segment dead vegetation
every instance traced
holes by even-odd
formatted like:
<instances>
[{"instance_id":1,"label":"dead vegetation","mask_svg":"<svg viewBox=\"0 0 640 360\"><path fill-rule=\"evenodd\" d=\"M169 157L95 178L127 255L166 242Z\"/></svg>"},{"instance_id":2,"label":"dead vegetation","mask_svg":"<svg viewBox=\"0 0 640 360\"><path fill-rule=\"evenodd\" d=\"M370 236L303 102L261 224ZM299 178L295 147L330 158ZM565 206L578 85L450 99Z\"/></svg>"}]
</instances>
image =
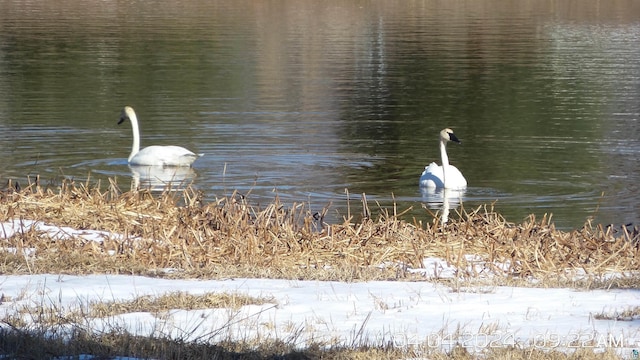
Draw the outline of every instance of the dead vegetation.
<instances>
[{"instance_id":1,"label":"dead vegetation","mask_svg":"<svg viewBox=\"0 0 640 360\"><path fill-rule=\"evenodd\" d=\"M238 194L208 202L195 189L157 194L144 191L122 191L112 182L106 189L97 184L64 182L59 186L30 185L21 190L11 187L0 193L0 269L3 274L57 273L62 274L111 273L190 278L256 277L358 281L377 279L414 280L434 279L450 283L453 291L476 289L477 281L489 286L508 284L532 286L574 286L579 289L639 286L639 235L624 230L614 234L612 229L587 223L583 228L568 232L556 230L549 216L538 219L532 216L521 224L510 223L487 206L459 213L445 225L436 220L403 219L396 209L380 209L378 218L371 218L365 195L362 202L363 214L357 221L349 212L342 222L334 224L323 223L323 214L312 213L304 204L281 205L277 197L266 208L252 205L250 200ZM312 346L302 350L289 343L187 343L166 338L145 338L122 332L97 335L72 326L71 331L52 337L51 327L78 324L95 317L112 316L133 311L163 312L170 308L193 309L222 307L234 309L249 304L263 304L274 300L239 297L234 294L207 294L195 296L184 293L173 293L158 297L138 297L130 302L96 303L81 309L30 308L2 320L0 350L4 354L22 354L34 359L51 358L52 354L93 354L104 357L123 355L162 359L231 358L263 359L278 358L378 359L424 357L435 359L469 359L477 357L461 348L445 353L430 350L359 346L352 348ZM618 358L614 352L598 353L585 349L570 353L523 348L487 349L482 357L501 359L574 359ZM438 276L437 270L423 270L427 258L442 258L457 271L453 277ZM625 313L595 314L604 318L637 319L638 309L634 308Z\"/></svg>"},{"instance_id":2,"label":"dead vegetation","mask_svg":"<svg viewBox=\"0 0 640 360\"><path fill-rule=\"evenodd\" d=\"M272 298L259 298L237 293L217 293L191 294L184 292L175 291L156 296L147 295L124 301L96 301L69 308L58 305L45 306L41 303L36 305L28 303L18 305L14 314L6 314L0 319L0 323L9 325L13 328L47 328L71 324L81 324L86 323L87 319L112 317L123 314L139 312L147 312L159 317L163 313L176 309L187 310L225 308L223 309L237 310L243 306L250 305L261 305L269 303L276 305L276 300Z\"/></svg>"},{"instance_id":3,"label":"dead vegetation","mask_svg":"<svg viewBox=\"0 0 640 360\"><path fill-rule=\"evenodd\" d=\"M576 284L582 287L629 286L638 283L636 271L640 268L640 243L636 235L626 232L614 235L610 229L588 223L580 229L568 232L557 230L548 216L538 220L533 216L521 224L510 223L486 206L460 213L444 226L437 221L405 220L383 209L376 219L364 217L356 222L352 216L337 224L323 224L321 215L312 213L302 204L283 205L277 198L263 209L253 205L238 193L206 203L193 187L180 192L167 191L159 195L144 191L120 191L114 182L106 190L84 183L63 182L59 187L46 187L33 184L19 191L11 189L2 192L0 199L0 271L5 274L62 273L82 274L95 273L110 273L199 278L252 277L354 281L378 279L413 280L435 275L413 270L422 269L424 258L442 258L457 269L456 277L442 281L472 281L489 277L494 285L522 281L540 286ZM42 224L58 226L55 231L32 225L34 220ZM100 229L99 239L89 237ZM365 214L370 213L364 201Z\"/></svg>"},{"instance_id":4,"label":"dead vegetation","mask_svg":"<svg viewBox=\"0 0 640 360\"><path fill-rule=\"evenodd\" d=\"M620 310L610 311L594 314L594 318L598 320L605 320L628 321L632 321L640 319L640 306L631 307L626 309Z\"/></svg>"},{"instance_id":5,"label":"dead vegetation","mask_svg":"<svg viewBox=\"0 0 640 360\"><path fill-rule=\"evenodd\" d=\"M214 344L202 343L185 343L164 338L152 338L115 333L109 333L98 336L77 330L71 338L53 337L40 334L8 332L0 329L0 348L8 354L5 358L26 359L49 359L53 358L76 359L90 358L83 354L94 354L93 358L100 359L137 358L162 360L167 359L193 360L198 359L243 359L252 360L271 359L294 360L323 359L331 360L362 359L386 360L391 359L422 359L445 360L491 359L500 360L614 360L622 358L613 351L595 352L591 349L580 349L568 354L557 350L500 348L488 349L481 354L471 354L463 348L458 347L447 353L430 350L369 347L351 348L341 347L326 349L316 345L305 349L297 349L283 342L265 342L256 347L249 347L245 344L231 343ZM55 353L63 356L54 357Z\"/></svg>"}]
</instances>

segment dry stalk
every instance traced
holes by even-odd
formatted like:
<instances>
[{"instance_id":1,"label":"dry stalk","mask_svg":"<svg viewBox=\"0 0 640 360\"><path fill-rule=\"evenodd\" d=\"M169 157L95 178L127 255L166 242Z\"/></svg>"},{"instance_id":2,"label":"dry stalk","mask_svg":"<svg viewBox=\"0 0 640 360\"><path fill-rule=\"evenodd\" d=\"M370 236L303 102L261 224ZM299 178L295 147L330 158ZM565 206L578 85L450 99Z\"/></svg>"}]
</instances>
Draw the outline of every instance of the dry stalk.
<instances>
[{"instance_id":1,"label":"dry stalk","mask_svg":"<svg viewBox=\"0 0 640 360\"><path fill-rule=\"evenodd\" d=\"M65 181L57 189L31 184L19 191L10 189L0 193L0 221L5 222L0 242L0 271L7 273L40 273L45 272L162 274L167 269L174 269L171 276L198 277L252 276L261 277L355 280L398 278L414 279L418 276L404 270L408 268L420 268L425 257L439 257L456 266L462 279L470 279L489 273L507 278L550 278L564 276L568 273L584 273L599 276L609 272L631 272L640 269L639 245L633 234L623 232L622 236L614 237L609 229L587 223L583 228L569 232L558 231L547 214L537 221L533 215L521 224L509 223L490 207L482 206L468 212L462 211L444 226L437 219L429 223L414 219L411 223L401 219L395 205L391 214L383 209L377 219L371 218L365 195L361 196L365 216L355 224L349 212L343 223L327 224L303 204L283 205L278 198L264 208L251 205L246 197L237 193L205 204L197 190L188 187L181 195L168 191L159 195L148 192L121 192L113 181L105 191L99 187ZM68 227L81 230L100 230L108 234L102 240L88 239L75 233L57 236L33 226L8 236L8 222L36 220L44 224ZM484 268L478 266L478 258L485 262Z\"/></svg>"}]
</instances>

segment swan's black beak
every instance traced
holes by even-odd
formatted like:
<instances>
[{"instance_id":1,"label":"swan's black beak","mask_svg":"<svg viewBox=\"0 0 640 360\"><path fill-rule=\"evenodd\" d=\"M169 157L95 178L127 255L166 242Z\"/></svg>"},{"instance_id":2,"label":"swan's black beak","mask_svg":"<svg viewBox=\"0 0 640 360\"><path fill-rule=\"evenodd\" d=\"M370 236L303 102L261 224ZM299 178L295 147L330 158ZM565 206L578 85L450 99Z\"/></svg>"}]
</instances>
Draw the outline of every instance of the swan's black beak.
<instances>
[{"instance_id":1,"label":"swan's black beak","mask_svg":"<svg viewBox=\"0 0 640 360\"><path fill-rule=\"evenodd\" d=\"M458 139L454 133L449 133L449 135L450 141L460 144L461 144L461 141Z\"/></svg>"},{"instance_id":2,"label":"swan's black beak","mask_svg":"<svg viewBox=\"0 0 640 360\"><path fill-rule=\"evenodd\" d=\"M125 121L125 118L123 117L122 116L117 124L119 125Z\"/></svg>"}]
</instances>

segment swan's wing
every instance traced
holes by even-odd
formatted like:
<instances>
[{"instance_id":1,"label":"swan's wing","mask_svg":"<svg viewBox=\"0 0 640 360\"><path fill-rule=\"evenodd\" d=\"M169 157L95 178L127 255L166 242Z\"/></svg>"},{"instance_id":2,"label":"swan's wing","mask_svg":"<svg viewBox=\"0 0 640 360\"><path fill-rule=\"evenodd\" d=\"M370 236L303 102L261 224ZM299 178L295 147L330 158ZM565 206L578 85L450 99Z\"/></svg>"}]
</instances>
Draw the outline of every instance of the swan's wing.
<instances>
[{"instance_id":1,"label":"swan's wing","mask_svg":"<svg viewBox=\"0 0 640 360\"><path fill-rule=\"evenodd\" d=\"M423 170L423 174L428 173L433 173L438 171L442 171L442 167L437 164L438 163L432 162L427 166L426 165L424 172Z\"/></svg>"},{"instance_id":2,"label":"swan's wing","mask_svg":"<svg viewBox=\"0 0 640 360\"><path fill-rule=\"evenodd\" d=\"M139 151L130 162L133 165L162 166L190 166L200 155L194 153L180 146L149 146Z\"/></svg>"},{"instance_id":3,"label":"swan's wing","mask_svg":"<svg viewBox=\"0 0 640 360\"><path fill-rule=\"evenodd\" d=\"M420 178L420 186L430 188L439 188L444 187L444 178L443 167L438 165L435 163L430 163L425 169ZM467 181L459 170L455 166L449 165L447 169L447 187L450 189L463 189L467 187Z\"/></svg>"},{"instance_id":4,"label":"swan's wing","mask_svg":"<svg viewBox=\"0 0 640 360\"><path fill-rule=\"evenodd\" d=\"M442 167L438 165L434 162L426 166L420 178L420 187L436 188L444 186L443 180L443 171Z\"/></svg>"},{"instance_id":5,"label":"swan's wing","mask_svg":"<svg viewBox=\"0 0 640 360\"><path fill-rule=\"evenodd\" d=\"M447 181L449 189L463 189L467 187L467 182L465 178L461 172L453 165L449 165L447 169Z\"/></svg>"}]
</instances>

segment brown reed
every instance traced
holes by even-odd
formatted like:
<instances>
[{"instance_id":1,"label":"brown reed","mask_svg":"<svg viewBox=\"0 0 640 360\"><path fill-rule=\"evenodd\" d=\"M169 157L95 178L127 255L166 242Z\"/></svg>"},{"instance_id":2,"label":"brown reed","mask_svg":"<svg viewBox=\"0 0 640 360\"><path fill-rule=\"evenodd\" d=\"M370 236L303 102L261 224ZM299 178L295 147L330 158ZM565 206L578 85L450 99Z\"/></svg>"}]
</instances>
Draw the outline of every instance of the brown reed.
<instances>
[{"instance_id":1,"label":"brown reed","mask_svg":"<svg viewBox=\"0 0 640 360\"><path fill-rule=\"evenodd\" d=\"M100 241L89 240L75 234L64 240L47 232L32 229L7 237L0 231L0 272L19 274L53 272L82 274L91 273L116 273L179 277L217 278L224 277L257 277L354 281L378 279L423 280L426 274L410 270L421 268L426 257L442 258L458 269L454 281L488 279L495 283L536 280L537 286L552 286L559 283L577 282L576 276L580 275L581 286L629 286L638 284L636 271L640 269L639 242L637 236L624 231L614 235L611 229L587 222L582 228L568 232L557 230L548 215L538 220L532 215L521 224L509 223L488 205L460 212L444 225L437 220L402 220L395 209L384 211L375 219L371 218L365 196L362 203L368 214L358 221L349 216L338 224L328 224L302 204L283 205L277 197L267 207L258 207L237 193L205 203L202 194L190 187L181 192L167 191L159 195L146 191L120 191L113 179L106 190L97 185L67 181L55 187L32 184L18 191L12 187L0 193L0 222L37 220L47 224L85 230L99 230L111 233ZM612 273L618 273L616 278L606 277Z\"/></svg>"}]
</instances>

